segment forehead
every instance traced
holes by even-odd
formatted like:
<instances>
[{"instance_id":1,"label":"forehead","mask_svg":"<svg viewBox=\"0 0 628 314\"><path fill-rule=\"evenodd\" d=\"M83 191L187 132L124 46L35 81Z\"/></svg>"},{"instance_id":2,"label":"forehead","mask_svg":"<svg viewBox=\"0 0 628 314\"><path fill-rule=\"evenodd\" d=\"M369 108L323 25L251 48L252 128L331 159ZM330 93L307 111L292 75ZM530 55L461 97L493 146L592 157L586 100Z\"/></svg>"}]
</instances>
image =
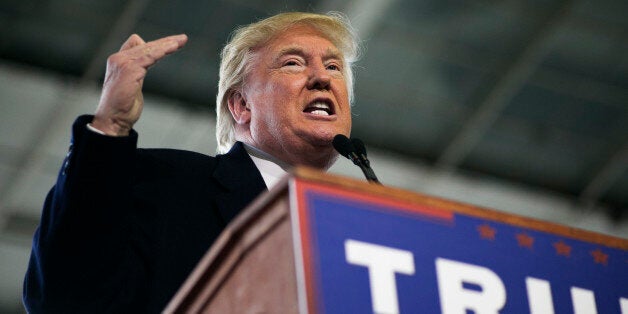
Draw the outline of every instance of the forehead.
<instances>
[{"instance_id":1,"label":"forehead","mask_svg":"<svg viewBox=\"0 0 628 314\"><path fill-rule=\"evenodd\" d=\"M256 51L257 52L276 54L295 52L304 49L315 49L323 51L327 54L334 54L341 58L342 54L329 37L319 30L309 25L295 25L279 33Z\"/></svg>"}]
</instances>

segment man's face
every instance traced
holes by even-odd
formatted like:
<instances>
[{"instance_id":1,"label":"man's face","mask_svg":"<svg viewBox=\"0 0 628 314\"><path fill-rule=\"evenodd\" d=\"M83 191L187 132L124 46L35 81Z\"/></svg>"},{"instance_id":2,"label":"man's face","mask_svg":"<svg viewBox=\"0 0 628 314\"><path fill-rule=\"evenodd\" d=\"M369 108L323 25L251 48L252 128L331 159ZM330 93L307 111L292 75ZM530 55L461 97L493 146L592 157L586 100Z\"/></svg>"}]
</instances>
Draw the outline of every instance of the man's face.
<instances>
[{"instance_id":1,"label":"man's face","mask_svg":"<svg viewBox=\"0 0 628 314\"><path fill-rule=\"evenodd\" d=\"M328 40L320 35L319 31L307 26L295 26L282 33L267 44L255 51L249 74L242 89L242 99L250 113L250 144L284 161L294 165L300 164L323 168L328 168L337 156L331 144L334 136L339 133L349 136L351 127L351 114L344 68L345 66L341 52Z\"/></svg>"}]
</instances>

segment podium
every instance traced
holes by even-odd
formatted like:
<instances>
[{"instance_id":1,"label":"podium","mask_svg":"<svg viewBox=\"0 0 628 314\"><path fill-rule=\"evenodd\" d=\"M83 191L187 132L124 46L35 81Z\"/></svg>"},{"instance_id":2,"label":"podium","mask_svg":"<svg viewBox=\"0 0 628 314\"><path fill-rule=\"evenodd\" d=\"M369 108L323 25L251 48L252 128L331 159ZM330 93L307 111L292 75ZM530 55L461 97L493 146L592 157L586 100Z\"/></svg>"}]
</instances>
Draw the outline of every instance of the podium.
<instances>
[{"instance_id":1,"label":"podium","mask_svg":"<svg viewBox=\"0 0 628 314\"><path fill-rule=\"evenodd\" d=\"M232 222L202 259L167 307L164 313L465 313L470 310L480 313L628 313L628 240L604 235L392 188L321 173L307 168L298 168L273 189L259 197Z\"/></svg>"}]
</instances>

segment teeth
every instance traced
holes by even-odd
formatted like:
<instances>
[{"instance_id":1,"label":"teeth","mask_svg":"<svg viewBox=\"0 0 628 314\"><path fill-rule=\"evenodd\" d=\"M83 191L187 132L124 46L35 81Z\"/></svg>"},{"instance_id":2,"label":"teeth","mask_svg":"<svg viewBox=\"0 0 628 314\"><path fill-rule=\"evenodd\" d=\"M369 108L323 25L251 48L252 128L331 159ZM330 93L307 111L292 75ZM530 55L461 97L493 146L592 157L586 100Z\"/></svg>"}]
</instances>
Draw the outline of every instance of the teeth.
<instances>
[{"instance_id":1,"label":"teeth","mask_svg":"<svg viewBox=\"0 0 628 314\"><path fill-rule=\"evenodd\" d=\"M309 107L313 107L319 109L323 109L328 110L330 109L329 105L323 102L317 102L313 104Z\"/></svg>"},{"instance_id":2,"label":"teeth","mask_svg":"<svg viewBox=\"0 0 628 314\"><path fill-rule=\"evenodd\" d=\"M310 113L316 115L322 115L327 116L330 114L327 111L323 110L313 110L315 111L311 111Z\"/></svg>"},{"instance_id":3,"label":"teeth","mask_svg":"<svg viewBox=\"0 0 628 314\"><path fill-rule=\"evenodd\" d=\"M323 102L315 102L308 106L305 111L311 113L311 114L329 116L331 113L331 109L329 105L327 103Z\"/></svg>"}]
</instances>

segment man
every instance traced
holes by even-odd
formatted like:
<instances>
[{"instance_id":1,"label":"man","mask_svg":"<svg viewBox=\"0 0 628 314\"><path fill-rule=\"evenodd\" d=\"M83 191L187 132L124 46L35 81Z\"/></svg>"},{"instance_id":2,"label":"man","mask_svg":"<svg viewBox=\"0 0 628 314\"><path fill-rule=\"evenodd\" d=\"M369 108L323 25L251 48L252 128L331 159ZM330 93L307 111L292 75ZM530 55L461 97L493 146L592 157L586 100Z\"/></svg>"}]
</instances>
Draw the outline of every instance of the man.
<instances>
[{"instance_id":1,"label":"man","mask_svg":"<svg viewBox=\"0 0 628 314\"><path fill-rule=\"evenodd\" d=\"M109 57L101 99L94 116L80 116L74 124L72 144L56 184L47 197L40 225L34 237L32 254L24 286L24 301L28 312L83 313L160 312L229 221L291 166L304 165L327 170L338 156L330 144L335 134L349 135L351 126L350 105L353 84L351 66L357 55L356 39L348 23L341 16L286 12L237 30L223 50L217 99L217 135L221 154L214 157L176 150L136 148L137 134L133 129L141 114L143 103L141 87L148 68L165 56L183 47L187 40L185 35L172 36L145 43L138 35L132 35L118 52Z\"/></svg>"}]
</instances>

